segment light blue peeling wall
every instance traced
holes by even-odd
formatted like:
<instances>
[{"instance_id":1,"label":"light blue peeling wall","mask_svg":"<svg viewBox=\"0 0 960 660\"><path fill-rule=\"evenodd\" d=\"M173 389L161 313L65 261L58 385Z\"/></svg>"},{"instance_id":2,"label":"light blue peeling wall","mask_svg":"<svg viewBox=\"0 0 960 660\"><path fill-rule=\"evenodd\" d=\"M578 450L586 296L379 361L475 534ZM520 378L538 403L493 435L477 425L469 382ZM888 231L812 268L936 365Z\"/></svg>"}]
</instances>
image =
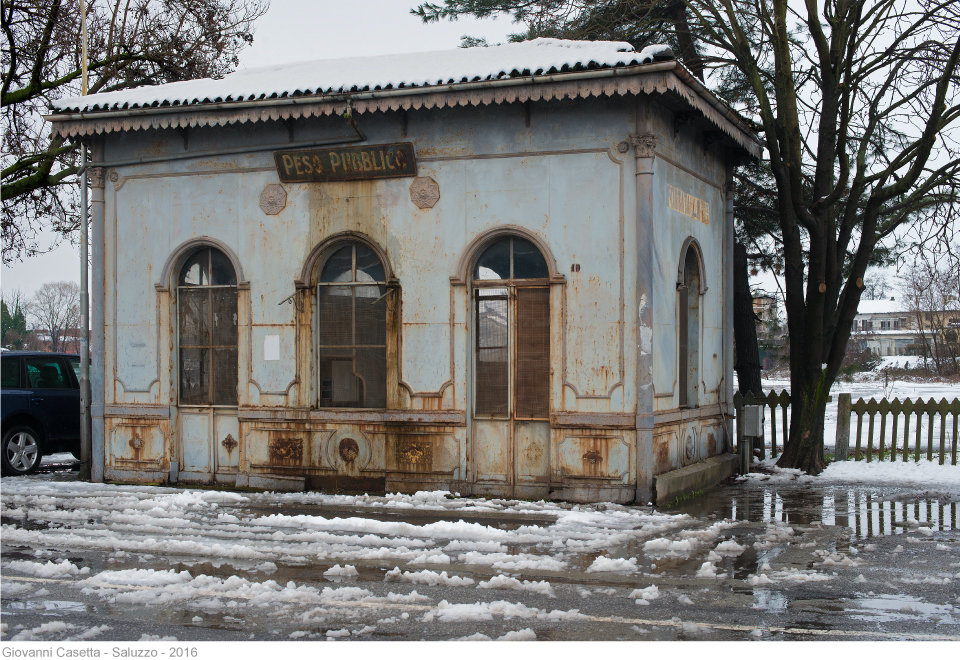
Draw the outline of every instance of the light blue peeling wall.
<instances>
[{"instance_id":1,"label":"light blue peeling wall","mask_svg":"<svg viewBox=\"0 0 960 660\"><path fill-rule=\"evenodd\" d=\"M122 182L114 200L107 182L107 225L117 222L117 265L108 270L108 301L117 298L117 374L130 389L144 389L157 378L157 330L167 322L157 308L159 271L177 245L197 236L213 236L235 250L249 281L250 341L239 350L249 356L249 371L240 375L241 389L253 378L247 401L272 405L292 404L293 400L260 392L284 392L296 375L295 309L278 303L292 293L308 253L326 236L344 230L362 231L386 250L402 287L402 377L414 392L437 392L451 377L450 278L471 239L500 224L518 224L537 234L550 246L565 281L566 382L561 399L565 409L589 412L633 412L635 401L636 330L635 185L633 153L619 154L614 147L634 131L633 102L590 99L571 104L532 104L531 126L527 129L520 105L409 112L409 137L401 138L398 116L388 112L359 117L370 143L410 141L417 145L420 176L431 176L439 183L441 198L433 209L418 209L409 198L410 179L330 184L285 184L288 206L277 216L266 216L258 205L262 187L278 181L271 153L125 168L120 175L146 175ZM700 240L708 266L704 317L720 313L720 191L694 190L700 182L658 160L654 203L657 210L655 332L655 381L658 392L669 386L676 372L673 320L676 270L680 246L688 230ZM245 142L283 142L289 137L282 125L266 124L190 130L190 149ZM149 152L182 150L182 140L175 131L149 131L107 138L107 159L129 157ZM666 201L659 184L669 182L711 201L711 226L662 214ZM452 359L459 407L465 405L467 299L455 290L457 326ZM703 376L710 391L720 376L710 361L720 350L720 317L704 327ZM295 139L303 140L341 130L338 118L298 122ZM263 361L263 337L280 335L280 361ZM149 394L122 394L119 401L167 403L156 385ZM532 151L552 152L521 157L457 160L458 156ZM164 337L159 354L165 356L172 346ZM169 379L167 363L162 360L160 380ZM567 150L603 150L584 153L555 153ZM204 168L218 173L193 175Z\"/></svg>"}]
</instances>

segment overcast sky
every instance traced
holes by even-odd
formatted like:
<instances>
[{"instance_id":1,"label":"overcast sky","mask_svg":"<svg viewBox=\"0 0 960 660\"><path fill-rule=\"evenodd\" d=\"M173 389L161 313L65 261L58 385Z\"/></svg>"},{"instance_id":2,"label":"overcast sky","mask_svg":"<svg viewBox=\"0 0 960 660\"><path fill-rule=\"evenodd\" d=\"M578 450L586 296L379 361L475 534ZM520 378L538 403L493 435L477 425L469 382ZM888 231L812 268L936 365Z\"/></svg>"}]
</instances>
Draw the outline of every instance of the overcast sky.
<instances>
[{"instance_id":1,"label":"overcast sky","mask_svg":"<svg viewBox=\"0 0 960 660\"><path fill-rule=\"evenodd\" d=\"M256 24L254 44L241 55L240 69L295 61L448 49L459 46L462 34L486 37L490 43L504 42L507 34L518 30L508 19L466 20L426 25L409 12L416 0L353 0L349 2L326 0L272 0L269 12ZM63 280L79 281L79 248L65 242L52 252L0 269L0 283L5 297L19 288L27 297L45 282Z\"/></svg>"},{"instance_id":2,"label":"overcast sky","mask_svg":"<svg viewBox=\"0 0 960 660\"><path fill-rule=\"evenodd\" d=\"M240 69L295 61L448 49L458 47L463 34L486 38L491 43L504 42L509 33L518 31L519 27L506 18L480 20L472 19L426 25L408 12L417 0L354 0L350 2L326 0L273 0L268 13L256 24L254 44L241 55ZM65 242L52 252L1 269L0 283L5 297L18 288L28 297L45 282L61 280L79 281L79 256L77 247ZM773 273L762 273L751 280L754 286L773 292L778 289Z\"/></svg>"}]
</instances>

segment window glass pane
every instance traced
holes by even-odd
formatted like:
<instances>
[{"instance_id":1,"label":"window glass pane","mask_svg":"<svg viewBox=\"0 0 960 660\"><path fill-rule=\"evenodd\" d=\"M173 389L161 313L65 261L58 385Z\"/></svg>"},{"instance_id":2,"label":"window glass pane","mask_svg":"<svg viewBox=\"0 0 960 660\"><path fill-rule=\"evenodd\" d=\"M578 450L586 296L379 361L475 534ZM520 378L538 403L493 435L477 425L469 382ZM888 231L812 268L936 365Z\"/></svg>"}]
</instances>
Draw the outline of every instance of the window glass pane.
<instances>
[{"instance_id":1,"label":"window glass pane","mask_svg":"<svg viewBox=\"0 0 960 660\"><path fill-rule=\"evenodd\" d=\"M80 358L74 358L72 357L68 359L73 370L76 376L78 383L81 378L81 364Z\"/></svg>"},{"instance_id":2,"label":"window glass pane","mask_svg":"<svg viewBox=\"0 0 960 660\"><path fill-rule=\"evenodd\" d=\"M181 270L179 284L182 286L205 286L210 284L209 262L210 256L210 248L202 248L191 255L184 264Z\"/></svg>"},{"instance_id":3,"label":"window glass pane","mask_svg":"<svg viewBox=\"0 0 960 660\"><path fill-rule=\"evenodd\" d=\"M48 389L71 389L71 382L59 359L55 358L29 357L24 359L27 367L29 386L33 388Z\"/></svg>"},{"instance_id":4,"label":"window glass pane","mask_svg":"<svg viewBox=\"0 0 960 660\"><path fill-rule=\"evenodd\" d=\"M510 237L498 241L486 249L478 261L474 274L474 279L483 280L510 279Z\"/></svg>"},{"instance_id":5,"label":"window glass pane","mask_svg":"<svg viewBox=\"0 0 960 660\"><path fill-rule=\"evenodd\" d=\"M236 347L213 349L213 404L218 405L237 405L238 399L237 391L238 369L238 352Z\"/></svg>"},{"instance_id":6,"label":"window glass pane","mask_svg":"<svg viewBox=\"0 0 960 660\"><path fill-rule=\"evenodd\" d=\"M386 408L386 351L385 347L356 348L355 367L360 389L360 407L369 408Z\"/></svg>"},{"instance_id":7,"label":"window glass pane","mask_svg":"<svg viewBox=\"0 0 960 660\"><path fill-rule=\"evenodd\" d=\"M236 275L233 267L228 257L219 250L211 249L211 279L213 285L236 285Z\"/></svg>"},{"instance_id":8,"label":"window glass pane","mask_svg":"<svg viewBox=\"0 0 960 660\"><path fill-rule=\"evenodd\" d=\"M180 348L180 403L188 405L205 405L210 403L210 358L208 349L190 348Z\"/></svg>"},{"instance_id":9,"label":"window glass pane","mask_svg":"<svg viewBox=\"0 0 960 660\"><path fill-rule=\"evenodd\" d=\"M549 419L550 351L549 289L545 288L518 288L516 302L516 353L515 402L516 416L521 418Z\"/></svg>"},{"instance_id":10,"label":"window glass pane","mask_svg":"<svg viewBox=\"0 0 960 660\"><path fill-rule=\"evenodd\" d=\"M506 297L508 294L508 289L505 287L499 288L484 288L476 290L477 296L482 298L497 297Z\"/></svg>"},{"instance_id":11,"label":"window glass pane","mask_svg":"<svg viewBox=\"0 0 960 660\"><path fill-rule=\"evenodd\" d=\"M359 397L359 386L353 372L353 349L349 347L319 348L318 374L319 406L324 407L330 407L357 406Z\"/></svg>"},{"instance_id":12,"label":"window glass pane","mask_svg":"<svg viewBox=\"0 0 960 660\"><path fill-rule=\"evenodd\" d=\"M0 360L0 387L7 388L15 388L19 387L19 358L9 358Z\"/></svg>"},{"instance_id":13,"label":"window glass pane","mask_svg":"<svg viewBox=\"0 0 960 660\"><path fill-rule=\"evenodd\" d=\"M181 346L208 345L210 340L209 331L210 309L209 311L210 289L181 289L178 291L179 333Z\"/></svg>"},{"instance_id":14,"label":"window glass pane","mask_svg":"<svg viewBox=\"0 0 960 660\"><path fill-rule=\"evenodd\" d=\"M496 299L494 300L477 300L476 413L485 415L504 416L508 415L508 396L509 392L508 373L508 349L507 300Z\"/></svg>"},{"instance_id":15,"label":"window glass pane","mask_svg":"<svg viewBox=\"0 0 960 660\"><path fill-rule=\"evenodd\" d=\"M236 346L238 342L237 327L237 291L233 288L210 290L213 305L212 324L212 337L211 344L215 346Z\"/></svg>"},{"instance_id":16,"label":"window glass pane","mask_svg":"<svg viewBox=\"0 0 960 660\"><path fill-rule=\"evenodd\" d=\"M370 281L379 282L385 281L385 274L383 266L377 255L372 249L365 245L358 243L356 247L357 271L356 277L357 281L362 282Z\"/></svg>"},{"instance_id":17,"label":"window glass pane","mask_svg":"<svg viewBox=\"0 0 960 660\"><path fill-rule=\"evenodd\" d=\"M378 287L358 287L355 310L356 345L367 345L386 346L386 299L384 295L386 287L380 286ZM360 297L361 290L372 289L376 297Z\"/></svg>"},{"instance_id":18,"label":"window glass pane","mask_svg":"<svg viewBox=\"0 0 960 660\"><path fill-rule=\"evenodd\" d=\"M320 278L321 285L317 287L318 315L318 386L320 407L386 408L386 286L374 284L385 280L384 267L375 252L364 244L356 243L339 249L330 256L322 268ZM335 282L352 283L344 286L323 286ZM356 257L356 272L352 270Z\"/></svg>"},{"instance_id":19,"label":"window glass pane","mask_svg":"<svg viewBox=\"0 0 960 660\"><path fill-rule=\"evenodd\" d=\"M526 239L513 238L514 279L546 278L550 276L545 259L535 245Z\"/></svg>"},{"instance_id":20,"label":"window glass pane","mask_svg":"<svg viewBox=\"0 0 960 660\"><path fill-rule=\"evenodd\" d=\"M353 346L353 287L343 286L326 287L322 286L318 288L319 322L318 335L318 345L323 346Z\"/></svg>"},{"instance_id":21,"label":"window glass pane","mask_svg":"<svg viewBox=\"0 0 960 660\"><path fill-rule=\"evenodd\" d=\"M320 282L328 283L333 282L348 282L353 281L352 268L353 250L353 246L349 245L339 249L330 256L323 267L320 278Z\"/></svg>"}]
</instances>

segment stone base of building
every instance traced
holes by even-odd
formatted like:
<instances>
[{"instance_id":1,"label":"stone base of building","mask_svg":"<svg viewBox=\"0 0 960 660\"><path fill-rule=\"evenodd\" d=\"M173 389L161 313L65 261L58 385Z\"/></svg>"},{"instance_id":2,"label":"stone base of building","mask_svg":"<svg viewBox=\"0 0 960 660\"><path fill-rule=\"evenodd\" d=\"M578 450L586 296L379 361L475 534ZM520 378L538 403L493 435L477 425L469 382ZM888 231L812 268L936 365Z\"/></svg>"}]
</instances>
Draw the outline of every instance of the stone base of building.
<instances>
[{"instance_id":1,"label":"stone base of building","mask_svg":"<svg viewBox=\"0 0 960 660\"><path fill-rule=\"evenodd\" d=\"M736 473L738 457L734 454L721 454L689 466L659 475L654 480L654 488L657 505L664 506L671 504L678 499L711 488Z\"/></svg>"}]
</instances>

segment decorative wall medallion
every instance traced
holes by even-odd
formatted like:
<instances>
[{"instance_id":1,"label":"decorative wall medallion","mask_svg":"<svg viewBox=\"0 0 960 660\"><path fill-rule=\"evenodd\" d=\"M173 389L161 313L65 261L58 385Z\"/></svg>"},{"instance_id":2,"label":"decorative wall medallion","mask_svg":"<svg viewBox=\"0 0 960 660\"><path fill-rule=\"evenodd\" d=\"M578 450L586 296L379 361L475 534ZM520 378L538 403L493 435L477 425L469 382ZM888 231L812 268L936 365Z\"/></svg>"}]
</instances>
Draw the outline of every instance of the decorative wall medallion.
<instances>
[{"instance_id":1,"label":"decorative wall medallion","mask_svg":"<svg viewBox=\"0 0 960 660\"><path fill-rule=\"evenodd\" d=\"M232 434L228 434L228 435L221 443L224 448L229 452L230 452L238 446L237 440L233 438Z\"/></svg>"},{"instance_id":2,"label":"decorative wall medallion","mask_svg":"<svg viewBox=\"0 0 960 660\"><path fill-rule=\"evenodd\" d=\"M623 154L627 153L631 144L625 140L618 143L616 147L617 152Z\"/></svg>"},{"instance_id":3,"label":"decorative wall medallion","mask_svg":"<svg viewBox=\"0 0 960 660\"><path fill-rule=\"evenodd\" d=\"M602 456L600 452L595 450L591 450L583 454L583 459L587 462L591 464L596 464L602 462Z\"/></svg>"},{"instance_id":4,"label":"decorative wall medallion","mask_svg":"<svg viewBox=\"0 0 960 660\"><path fill-rule=\"evenodd\" d=\"M262 191L260 197L260 206L266 215L277 215L284 209L287 199L287 194L283 186L276 184L268 184Z\"/></svg>"},{"instance_id":5,"label":"decorative wall medallion","mask_svg":"<svg viewBox=\"0 0 960 660\"><path fill-rule=\"evenodd\" d=\"M352 463L359 456L360 450L357 441L352 438L345 438L340 441L338 451L340 458L346 463Z\"/></svg>"},{"instance_id":6,"label":"decorative wall medallion","mask_svg":"<svg viewBox=\"0 0 960 660\"><path fill-rule=\"evenodd\" d=\"M422 440L418 441L406 439L401 439L397 441L396 450L396 458L398 463L405 464L431 464L433 460L432 451L432 443L428 440Z\"/></svg>"},{"instance_id":7,"label":"decorative wall medallion","mask_svg":"<svg viewBox=\"0 0 960 660\"><path fill-rule=\"evenodd\" d=\"M356 474L366 469L371 462L372 452L371 441L362 432L358 433L345 430L341 435L331 431L322 431L327 435L321 439L316 439L320 444L325 466L344 473Z\"/></svg>"},{"instance_id":8,"label":"decorative wall medallion","mask_svg":"<svg viewBox=\"0 0 960 660\"><path fill-rule=\"evenodd\" d=\"M430 177L416 177L410 187L410 193L412 202L421 209L433 208L441 196L438 183Z\"/></svg>"},{"instance_id":9,"label":"decorative wall medallion","mask_svg":"<svg viewBox=\"0 0 960 660\"><path fill-rule=\"evenodd\" d=\"M142 448L144 444L142 439L139 434L134 434L134 435L129 442L129 444L134 450L138 451Z\"/></svg>"},{"instance_id":10,"label":"decorative wall medallion","mask_svg":"<svg viewBox=\"0 0 960 660\"><path fill-rule=\"evenodd\" d=\"M109 178L111 182L117 182L119 179L119 173L114 170L115 171L111 171Z\"/></svg>"}]
</instances>

